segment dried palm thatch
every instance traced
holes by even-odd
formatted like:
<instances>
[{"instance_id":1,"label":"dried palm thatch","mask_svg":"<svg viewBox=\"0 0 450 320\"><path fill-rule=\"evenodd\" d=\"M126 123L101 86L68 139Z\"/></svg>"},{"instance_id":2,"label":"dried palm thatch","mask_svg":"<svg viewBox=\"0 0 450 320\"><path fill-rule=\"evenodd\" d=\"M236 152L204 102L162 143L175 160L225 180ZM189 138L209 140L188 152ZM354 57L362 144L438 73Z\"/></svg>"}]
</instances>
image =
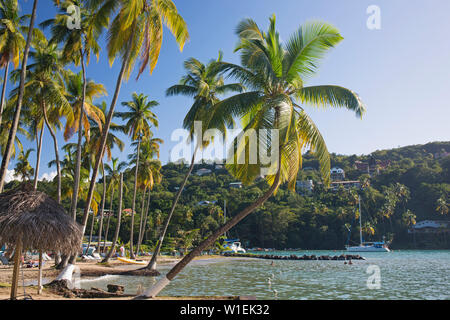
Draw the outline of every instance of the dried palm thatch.
<instances>
[{"instance_id":1,"label":"dried palm thatch","mask_svg":"<svg viewBox=\"0 0 450 320\"><path fill-rule=\"evenodd\" d=\"M80 226L68 215L63 207L43 192L33 190L33 187L26 183L13 190L0 194L0 243L5 243L12 246L21 243L23 249L30 250L36 250L42 252L51 251L55 251L70 255L75 254L81 251L81 242L82 236Z\"/></svg>"}]
</instances>

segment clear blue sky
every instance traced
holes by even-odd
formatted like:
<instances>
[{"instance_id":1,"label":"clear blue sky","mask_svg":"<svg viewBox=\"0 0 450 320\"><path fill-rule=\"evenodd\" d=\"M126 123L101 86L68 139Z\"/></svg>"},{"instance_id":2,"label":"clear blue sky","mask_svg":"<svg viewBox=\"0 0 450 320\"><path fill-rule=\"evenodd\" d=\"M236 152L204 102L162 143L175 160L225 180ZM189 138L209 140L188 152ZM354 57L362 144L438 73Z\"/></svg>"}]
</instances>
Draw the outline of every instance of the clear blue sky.
<instances>
[{"instance_id":1,"label":"clear blue sky","mask_svg":"<svg viewBox=\"0 0 450 320\"><path fill-rule=\"evenodd\" d=\"M224 60L238 63L238 54L232 53L237 40L234 30L240 19L251 17L266 31L269 16L275 13L277 18L277 26L282 39L286 39L304 22L310 20L321 20L334 24L345 38L337 47L331 51L323 62L319 74L307 84L337 84L351 89L360 95L367 107L367 113L363 120L359 120L351 113L344 110L325 111L308 109L325 138L330 152L345 154L367 154L380 149L438 141L450 140L449 120L450 116L450 43L448 36L450 29L450 0L343 0L339 1L325 0L240 0L173 0L187 22L191 39L181 54L166 28L160 59L154 73L145 72L137 82L133 76L123 86L118 101L129 100L132 92L144 93L161 104L155 109L161 126L154 134L167 142L162 146L161 161L167 162L170 150L175 144L169 140L173 130L180 127L192 101L182 97L165 97L165 89L178 82L183 73L182 62L191 56L205 62L216 57L219 50L224 51ZM110 94L105 100L110 103L120 65L116 62L110 69L106 56L106 47L103 39L103 53L98 63L94 58L86 71L89 77L105 85ZM369 30L365 24L369 16L366 12L368 5L378 5L381 10L381 30ZM55 171L46 167L47 163L55 156L51 138L47 132L43 148L41 173ZM55 11L46 0L40 0L38 12L38 22L52 17ZM20 1L23 11L30 14L32 1ZM120 157L123 161L130 151L128 140L127 147ZM35 142L26 142L24 146L35 148ZM59 133L60 147L65 143ZM34 152L30 160L34 167L34 159ZM119 103L116 110L122 109ZM13 160L10 169L15 165Z\"/></svg>"}]
</instances>

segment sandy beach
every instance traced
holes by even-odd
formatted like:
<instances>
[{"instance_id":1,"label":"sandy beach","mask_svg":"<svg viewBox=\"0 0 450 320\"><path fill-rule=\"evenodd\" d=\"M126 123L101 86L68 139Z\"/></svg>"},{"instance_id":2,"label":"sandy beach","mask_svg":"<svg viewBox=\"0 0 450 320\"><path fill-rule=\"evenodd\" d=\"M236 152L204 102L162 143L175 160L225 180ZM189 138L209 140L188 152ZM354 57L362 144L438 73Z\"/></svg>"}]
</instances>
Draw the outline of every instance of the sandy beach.
<instances>
[{"instance_id":1,"label":"sandy beach","mask_svg":"<svg viewBox=\"0 0 450 320\"><path fill-rule=\"evenodd\" d=\"M107 265L98 263L97 261L78 261L76 265L80 268L82 278L95 278L107 275L116 275L128 271L142 268L141 265L128 264L112 258ZM0 268L0 300L5 300L9 299L13 268L12 265L8 266L1 265ZM33 300L70 300L74 298L67 298L55 293L44 287L43 291L39 296L36 285L26 285L25 289L26 294L31 296ZM23 268L20 272L18 295L18 299L23 299L24 290L22 284L24 280L26 283L30 281L37 281L38 275L38 268ZM54 268L54 261L47 261L43 268L43 278L54 279L61 271ZM180 258L165 256L159 258L158 265L163 265L168 266L173 265L178 262ZM198 263L204 260L227 259L233 259L233 258L214 255L212 256L201 256L194 259ZM210 299L235 299L238 297L214 297L198 296L196 297L189 297L189 299L197 299L201 300ZM187 297L158 297L154 299L160 299L164 300L183 299ZM130 299L130 296L106 298L104 299ZM142 257L139 259L149 261L151 257Z\"/></svg>"}]
</instances>

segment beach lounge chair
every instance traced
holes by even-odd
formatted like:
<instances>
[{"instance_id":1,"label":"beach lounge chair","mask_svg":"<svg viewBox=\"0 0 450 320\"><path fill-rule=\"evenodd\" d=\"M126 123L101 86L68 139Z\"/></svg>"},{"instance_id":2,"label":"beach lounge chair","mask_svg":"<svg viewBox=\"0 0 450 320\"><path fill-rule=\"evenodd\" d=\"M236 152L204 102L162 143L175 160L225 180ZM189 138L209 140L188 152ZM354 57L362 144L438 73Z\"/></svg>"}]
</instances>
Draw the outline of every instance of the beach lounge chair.
<instances>
[{"instance_id":1,"label":"beach lounge chair","mask_svg":"<svg viewBox=\"0 0 450 320\"><path fill-rule=\"evenodd\" d=\"M9 265L10 263L8 259L4 256L2 256L4 255L0 256L0 262L4 265Z\"/></svg>"}]
</instances>

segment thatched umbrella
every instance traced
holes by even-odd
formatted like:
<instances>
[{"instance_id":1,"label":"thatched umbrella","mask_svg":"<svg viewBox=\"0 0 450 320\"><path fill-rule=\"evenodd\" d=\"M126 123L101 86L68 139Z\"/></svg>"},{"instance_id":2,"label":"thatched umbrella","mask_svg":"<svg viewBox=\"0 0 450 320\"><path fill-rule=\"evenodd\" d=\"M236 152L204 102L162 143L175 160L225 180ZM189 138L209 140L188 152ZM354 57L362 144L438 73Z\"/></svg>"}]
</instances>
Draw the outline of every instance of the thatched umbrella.
<instances>
[{"instance_id":1,"label":"thatched umbrella","mask_svg":"<svg viewBox=\"0 0 450 320\"><path fill-rule=\"evenodd\" d=\"M39 286L41 289L42 265L42 253L48 251L55 251L69 255L76 254L81 251L81 242L82 236L80 226L68 215L63 207L56 201L44 193L39 191L35 191L30 184L25 183L13 190L0 194L0 243L5 243L9 246L15 246L13 279L11 293L11 299L15 299L17 294L18 275L22 250L35 250L40 253L39 280Z\"/></svg>"}]
</instances>

